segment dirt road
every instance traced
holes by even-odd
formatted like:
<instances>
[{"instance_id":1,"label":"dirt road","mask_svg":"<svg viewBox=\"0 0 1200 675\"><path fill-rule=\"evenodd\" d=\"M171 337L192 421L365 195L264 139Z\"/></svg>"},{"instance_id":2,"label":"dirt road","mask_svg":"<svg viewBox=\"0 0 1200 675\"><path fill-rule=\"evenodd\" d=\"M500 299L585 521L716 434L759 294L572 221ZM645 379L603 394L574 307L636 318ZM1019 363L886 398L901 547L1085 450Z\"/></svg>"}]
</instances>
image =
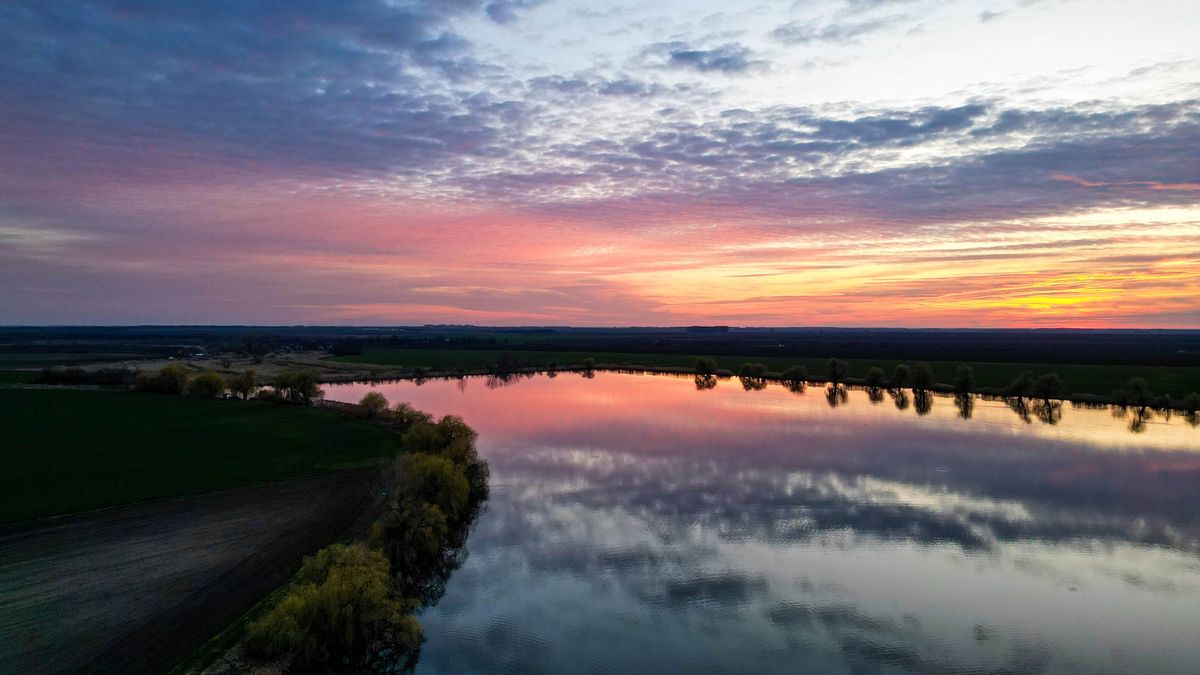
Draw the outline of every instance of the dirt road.
<instances>
[{"instance_id":1,"label":"dirt road","mask_svg":"<svg viewBox=\"0 0 1200 675\"><path fill-rule=\"evenodd\" d=\"M375 469L333 474L105 510L0 529L0 673L118 672L127 673L161 673L175 665L295 572L303 556L338 538L370 507Z\"/></svg>"}]
</instances>

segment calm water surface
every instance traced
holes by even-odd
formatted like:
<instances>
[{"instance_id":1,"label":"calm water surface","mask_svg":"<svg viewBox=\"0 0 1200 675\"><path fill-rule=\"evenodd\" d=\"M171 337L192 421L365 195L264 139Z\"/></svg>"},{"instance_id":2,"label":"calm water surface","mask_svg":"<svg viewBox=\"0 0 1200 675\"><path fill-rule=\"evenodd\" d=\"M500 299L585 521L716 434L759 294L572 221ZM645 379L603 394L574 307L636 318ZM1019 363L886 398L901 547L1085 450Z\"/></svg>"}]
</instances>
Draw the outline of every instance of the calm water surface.
<instances>
[{"instance_id":1,"label":"calm water surface","mask_svg":"<svg viewBox=\"0 0 1200 675\"><path fill-rule=\"evenodd\" d=\"M968 420L951 397L936 397L926 415L856 390L832 401L820 387L797 395L778 386L747 392L733 379L701 392L688 378L600 373L590 380L573 374L525 379L505 387L488 387L484 379L327 386L327 398L354 402L372 388L438 415L459 414L480 433L480 449L492 466L492 497L469 542L470 557L454 575L441 602L421 618L428 638L417 671L422 673L565 672L661 673L966 672L1200 673L1200 431L1179 418L1151 420L1136 434L1107 410L1065 409L1056 424L1023 420L1002 402L975 401Z\"/></svg>"}]
</instances>

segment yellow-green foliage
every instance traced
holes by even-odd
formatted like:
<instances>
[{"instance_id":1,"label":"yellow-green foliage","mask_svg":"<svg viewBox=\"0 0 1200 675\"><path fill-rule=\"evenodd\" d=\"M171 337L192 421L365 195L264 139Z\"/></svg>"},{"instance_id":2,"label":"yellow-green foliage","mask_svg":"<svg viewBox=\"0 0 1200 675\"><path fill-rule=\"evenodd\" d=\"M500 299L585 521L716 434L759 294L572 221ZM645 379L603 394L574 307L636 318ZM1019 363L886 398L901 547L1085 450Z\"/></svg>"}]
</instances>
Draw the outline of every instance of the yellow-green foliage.
<instances>
[{"instance_id":1,"label":"yellow-green foliage","mask_svg":"<svg viewBox=\"0 0 1200 675\"><path fill-rule=\"evenodd\" d=\"M462 470L451 460L443 456L424 454L412 454L401 457L397 464L397 493L403 495L409 501L427 503L437 507L451 521L458 521L466 514L471 494L470 485Z\"/></svg>"},{"instance_id":2,"label":"yellow-green foliage","mask_svg":"<svg viewBox=\"0 0 1200 675\"><path fill-rule=\"evenodd\" d=\"M286 657L289 669L303 671L315 666L334 671L385 671L414 655L422 640L422 632L418 622L411 614L415 604L393 594L388 561L383 553L360 544L348 546L334 544L305 561L294 585L283 599L268 613L248 626L246 648L251 655L265 659Z\"/></svg>"},{"instance_id":3,"label":"yellow-green foliage","mask_svg":"<svg viewBox=\"0 0 1200 675\"><path fill-rule=\"evenodd\" d=\"M194 378L188 383L187 390L189 395L208 398L215 398L224 392L226 386L224 381L220 374L210 370L202 373Z\"/></svg>"}]
</instances>

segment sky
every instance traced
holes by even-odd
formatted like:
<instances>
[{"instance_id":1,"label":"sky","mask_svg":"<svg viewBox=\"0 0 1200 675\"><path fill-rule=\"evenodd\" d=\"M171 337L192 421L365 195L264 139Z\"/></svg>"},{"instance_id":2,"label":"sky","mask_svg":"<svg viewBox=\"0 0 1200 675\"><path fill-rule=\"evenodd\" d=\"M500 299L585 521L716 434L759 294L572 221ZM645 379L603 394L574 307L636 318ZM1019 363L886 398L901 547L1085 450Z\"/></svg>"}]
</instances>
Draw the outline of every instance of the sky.
<instances>
[{"instance_id":1,"label":"sky","mask_svg":"<svg viewBox=\"0 0 1200 675\"><path fill-rule=\"evenodd\" d=\"M1200 328L1200 4L1192 0L804 0L775 2L500 0L387 1L239 0L169 2L4 2L0 15L0 324L323 324L652 325Z\"/></svg>"}]
</instances>

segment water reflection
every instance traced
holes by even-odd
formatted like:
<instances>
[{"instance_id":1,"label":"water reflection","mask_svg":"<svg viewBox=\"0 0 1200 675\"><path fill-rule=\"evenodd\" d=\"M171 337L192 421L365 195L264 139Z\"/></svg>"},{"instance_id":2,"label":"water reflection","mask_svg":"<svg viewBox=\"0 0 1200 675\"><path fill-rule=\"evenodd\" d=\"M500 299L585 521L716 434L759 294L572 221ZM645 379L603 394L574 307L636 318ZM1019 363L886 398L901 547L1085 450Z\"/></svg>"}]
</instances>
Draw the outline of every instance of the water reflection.
<instances>
[{"instance_id":1,"label":"water reflection","mask_svg":"<svg viewBox=\"0 0 1200 675\"><path fill-rule=\"evenodd\" d=\"M407 400L436 414L458 413L480 432L480 449L493 468L492 499L470 540L471 556L451 580L439 605L422 617L428 637L419 672L716 672L1041 671L1186 672L1200 657L1194 638L1200 617L1200 463L1196 430L1178 418L1146 420L1154 429L1132 436L1105 411L1025 408L1031 420L1046 413L1056 424L1023 424L1006 402L967 398L940 406L926 393L921 418L908 411L908 392L892 391L895 406L873 406L870 392L826 387L825 397L795 396L779 385L748 393L734 380L697 388L699 379L597 374L594 380L526 378L501 390L455 383L380 385L390 400ZM366 385L327 388L332 398L358 400Z\"/></svg>"}]
</instances>

